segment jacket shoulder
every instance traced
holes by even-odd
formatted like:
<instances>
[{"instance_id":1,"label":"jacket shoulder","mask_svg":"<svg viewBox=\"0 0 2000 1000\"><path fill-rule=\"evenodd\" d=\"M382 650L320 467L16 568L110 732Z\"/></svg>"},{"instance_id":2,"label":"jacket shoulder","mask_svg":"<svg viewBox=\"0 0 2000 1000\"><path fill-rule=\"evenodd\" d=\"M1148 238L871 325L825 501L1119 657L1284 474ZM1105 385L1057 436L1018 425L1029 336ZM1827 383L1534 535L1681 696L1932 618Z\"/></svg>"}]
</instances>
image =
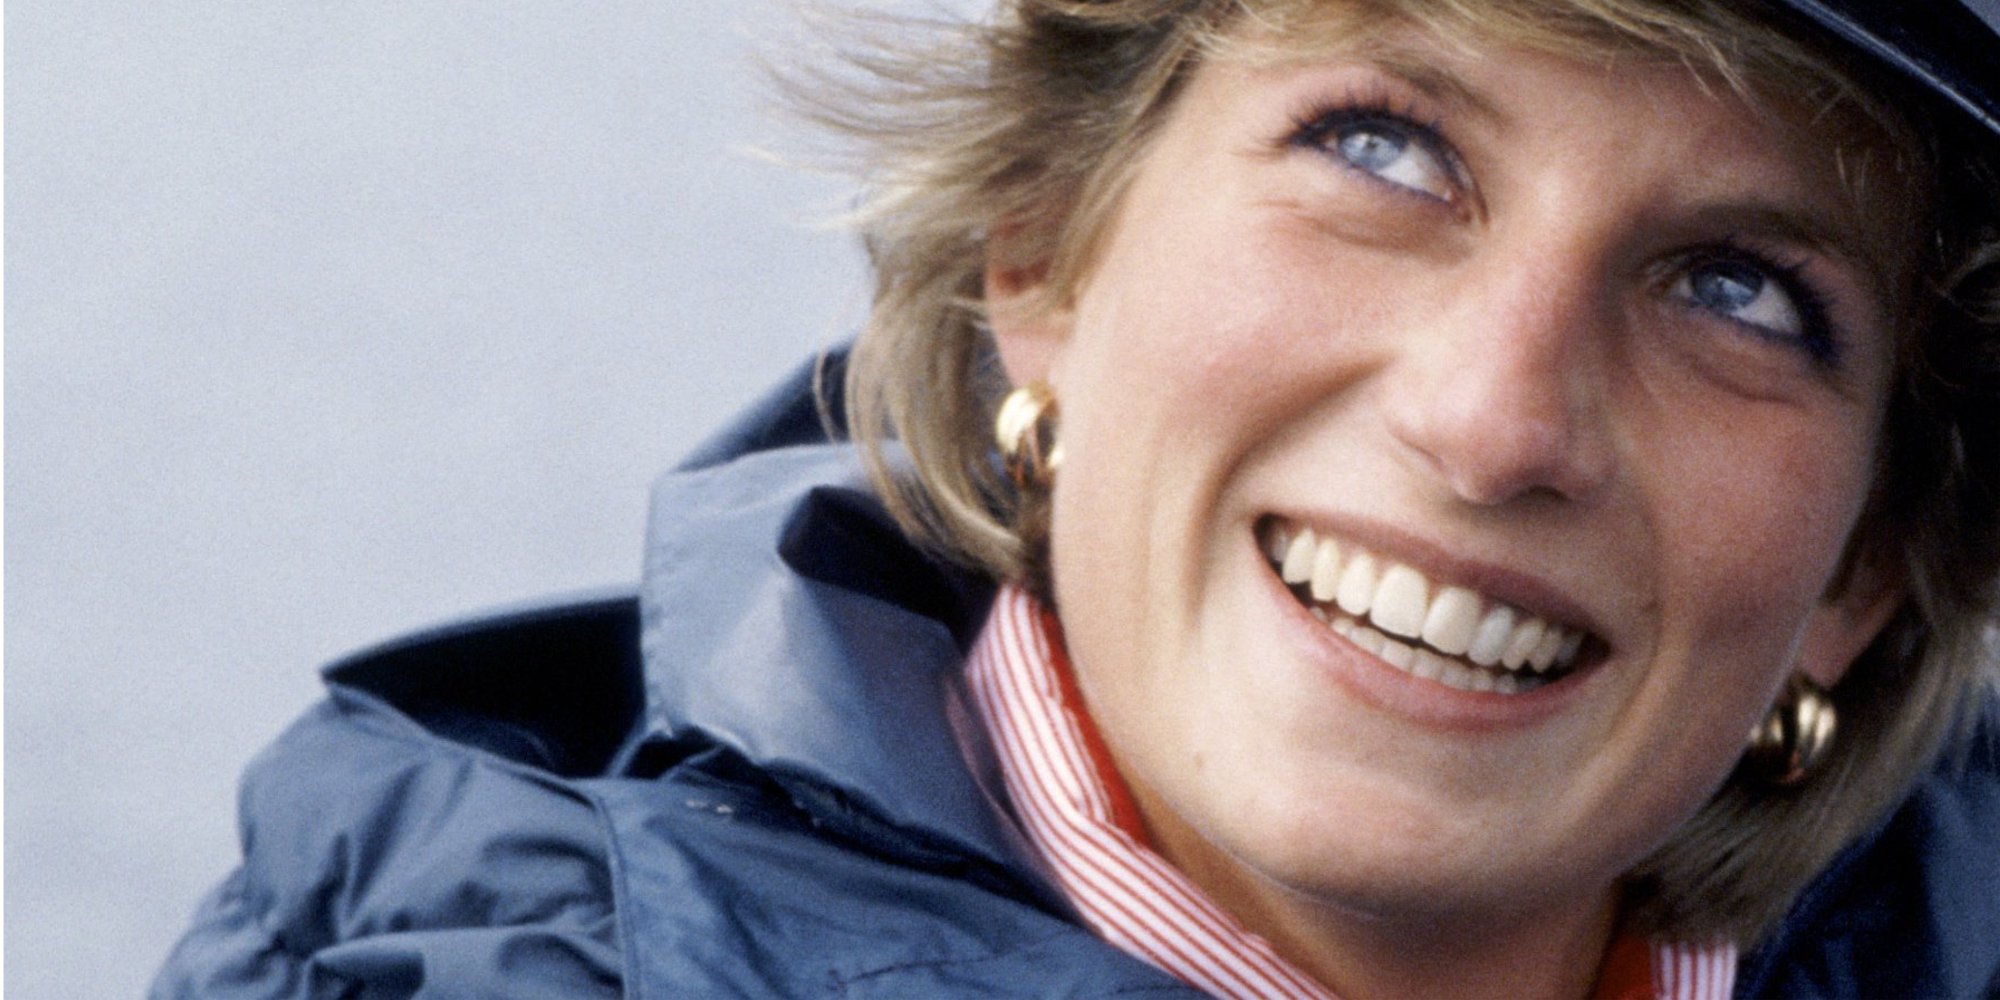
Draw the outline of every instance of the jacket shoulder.
<instances>
[{"instance_id":1,"label":"jacket shoulder","mask_svg":"<svg viewBox=\"0 0 2000 1000\"><path fill-rule=\"evenodd\" d=\"M445 983L455 996L619 996L621 986L619 947L605 830L593 800L566 776L601 769L636 711L636 611L630 596L607 596L488 617L424 632L345 659L327 669L330 693L250 764L238 801L243 863L207 899L153 985L153 997L423 996Z\"/></svg>"},{"instance_id":2,"label":"jacket shoulder","mask_svg":"<svg viewBox=\"0 0 2000 1000\"><path fill-rule=\"evenodd\" d=\"M1805 891L1793 912L1756 953L1747 957L1738 992L1753 996L2000 996L2000 830L2000 697L1988 694L1980 721L1967 743L1945 757L1872 836L1850 848Z\"/></svg>"}]
</instances>

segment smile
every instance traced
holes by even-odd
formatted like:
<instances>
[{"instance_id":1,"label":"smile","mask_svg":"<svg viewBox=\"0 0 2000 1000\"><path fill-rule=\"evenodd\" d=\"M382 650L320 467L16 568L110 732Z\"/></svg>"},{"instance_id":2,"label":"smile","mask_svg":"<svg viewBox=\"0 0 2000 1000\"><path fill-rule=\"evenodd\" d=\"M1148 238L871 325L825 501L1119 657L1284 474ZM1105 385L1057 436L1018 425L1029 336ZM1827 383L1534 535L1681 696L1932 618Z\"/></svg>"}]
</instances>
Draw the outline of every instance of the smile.
<instances>
[{"instance_id":1,"label":"smile","mask_svg":"<svg viewBox=\"0 0 2000 1000\"><path fill-rule=\"evenodd\" d=\"M1260 547L1271 567L1305 608L1342 638L1403 672L1459 690L1517 695L1550 684L1575 671L1588 637L1585 633L1460 586L1436 583L1413 568L1272 516L1259 525Z\"/></svg>"}]
</instances>

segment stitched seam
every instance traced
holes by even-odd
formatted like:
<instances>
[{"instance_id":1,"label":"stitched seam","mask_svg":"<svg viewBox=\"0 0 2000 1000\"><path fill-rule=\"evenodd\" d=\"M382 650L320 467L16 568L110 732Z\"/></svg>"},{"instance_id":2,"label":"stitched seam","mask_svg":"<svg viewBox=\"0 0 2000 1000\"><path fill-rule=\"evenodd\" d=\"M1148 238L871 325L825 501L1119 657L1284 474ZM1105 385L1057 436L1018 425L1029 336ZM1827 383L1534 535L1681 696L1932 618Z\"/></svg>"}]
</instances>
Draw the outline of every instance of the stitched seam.
<instances>
[{"instance_id":1,"label":"stitched seam","mask_svg":"<svg viewBox=\"0 0 2000 1000\"><path fill-rule=\"evenodd\" d=\"M606 861L611 889L609 904L623 966L620 971L621 995L629 1000L644 1000L643 977L633 974L640 967L637 954L638 943L625 918L622 900L631 898L627 871L624 863L622 846L602 796L579 789L578 793L584 795L590 804L605 841Z\"/></svg>"},{"instance_id":2,"label":"stitched seam","mask_svg":"<svg viewBox=\"0 0 2000 1000\"><path fill-rule=\"evenodd\" d=\"M983 956L912 961L897 963L842 978L836 984L842 995L848 995L851 987L875 978L918 969L936 969L956 967L970 967L1008 959L1074 932L1066 929L1049 932L1024 942L1018 946ZM1168 995L1185 994L1188 988L1180 985L1154 984L1121 986L1098 994L1102 996L1134 996L1151 994Z\"/></svg>"},{"instance_id":3,"label":"stitched seam","mask_svg":"<svg viewBox=\"0 0 2000 1000\"><path fill-rule=\"evenodd\" d=\"M983 956L917 960L895 963L845 977L844 983L857 983L870 978L916 968L938 968L954 966L966 966L995 961L1039 946L1072 932L1065 930L1052 930L1022 943L1018 946L998 951Z\"/></svg>"}]
</instances>

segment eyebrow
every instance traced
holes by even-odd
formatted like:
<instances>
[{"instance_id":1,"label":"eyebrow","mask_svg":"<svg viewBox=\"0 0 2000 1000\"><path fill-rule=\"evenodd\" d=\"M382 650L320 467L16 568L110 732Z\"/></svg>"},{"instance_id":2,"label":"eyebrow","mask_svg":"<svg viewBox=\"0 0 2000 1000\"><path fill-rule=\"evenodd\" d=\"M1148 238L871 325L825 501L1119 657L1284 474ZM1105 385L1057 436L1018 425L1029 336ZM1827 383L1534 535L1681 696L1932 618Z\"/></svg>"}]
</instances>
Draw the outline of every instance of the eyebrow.
<instances>
[{"instance_id":1,"label":"eyebrow","mask_svg":"<svg viewBox=\"0 0 2000 1000\"><path fill-rule=\"evenodd\" d=\"M1753 197L1721 201L1702 206L1695 215L1705 221L1742 223L1738 228L1752 228L1789 242L1807 245L1830 255L1850 258L1858 262L1867 256L1861 252L1859 236L1851 228L1826 217L1828 213L1787 200L1772 200Z\"/></svg>"},{"instance_id":2,"label":"eyebrow","mask_svg":"<svg viewBox=\"0 0 2000 1000\"><path fill-rule=\"evenodd\" d=\"M1310 63L1323 59L1363 63L1400 80L1434 100L1461 108L1475 115L1504 124L1509 116L1458 75L1439 64L1439 52L1418 50L1401 32L1379 25L1345 37L1343 43L1328 45L1285 45L1283 59L1295 59Z\"/></svg>"},{"instance_id":3,"label":"eyebrow","mask_svg":"<svg viewBox=\"0 0 2000 1000\"><path fill-rule=\"evenodd\" d=\"M1363 59L1381 71L1397 77L1435 101L1456 106L1501 125L1510 119L1503 111L1456 74L1401 47L1385 46L1380 49L1362 54Z\"/></svg>"}]
</instances>

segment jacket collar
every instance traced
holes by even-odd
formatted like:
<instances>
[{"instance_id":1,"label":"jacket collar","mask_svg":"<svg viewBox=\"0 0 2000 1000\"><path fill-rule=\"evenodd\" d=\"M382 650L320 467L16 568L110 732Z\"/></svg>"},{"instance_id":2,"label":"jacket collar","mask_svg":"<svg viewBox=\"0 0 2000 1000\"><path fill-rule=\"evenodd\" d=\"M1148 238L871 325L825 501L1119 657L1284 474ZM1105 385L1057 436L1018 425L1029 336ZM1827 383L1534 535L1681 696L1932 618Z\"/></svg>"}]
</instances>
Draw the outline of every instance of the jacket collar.
<instances>
[{"instance_id":1,"label":"jacket collar","mask_svg":"<svg viewBox=\"0 0 2000 1000\"><path fill-rule=\"evenodd\" d=\"M990 586L927 558L905 539L868 490L850 447L820 445L782 448L665 476L655 484L640 600L646 705L641 742L731 750L774 778L822 820L865 820L923 843L1018 868L1025 853L1003 805L997 765L964 686L962 659L991 602Z\"/></svg>"}]
</instances>

